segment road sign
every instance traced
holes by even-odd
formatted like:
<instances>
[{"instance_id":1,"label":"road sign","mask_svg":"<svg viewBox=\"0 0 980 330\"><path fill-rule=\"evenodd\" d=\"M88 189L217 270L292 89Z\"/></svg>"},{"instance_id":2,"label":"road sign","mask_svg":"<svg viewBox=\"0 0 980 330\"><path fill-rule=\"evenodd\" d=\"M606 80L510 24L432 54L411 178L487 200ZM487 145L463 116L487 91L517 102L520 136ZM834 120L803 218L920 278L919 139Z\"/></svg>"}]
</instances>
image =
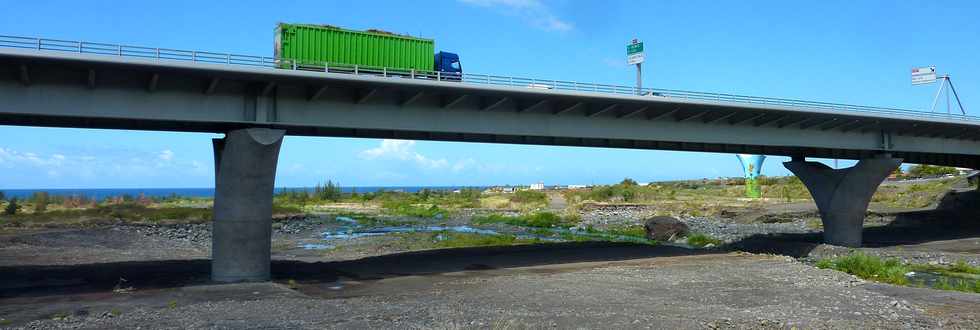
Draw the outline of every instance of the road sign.
<instances>
[{"instance_id":1,"label":"road sign","mask_svg":"<svg viewBox=\"0 0 980 330\"><path fill-rule=\"evenodd\" d=\"M638 53L634 54L628 55L627 60L627 64L631 65L636 64L638 64L644 62L645 58L643 53Z\"/></svg>"},{"instance_id":2,"label":"road sign","mask_svg":"<svg viewBox=\"0 0 980 330\"><path fill-rule=\"evenodd\" d=\"M633 39L631 43L627 45L627 63L630 65L642 63L645 59L643 51L643 43L637 40L638 39Z\"/></svg>"},{"instance_id":3,"label":"road sign","mask_svg":"<svg viewBox=\"0 0 980 330\"><path fill-rule=\"evenodd\" d=\"M935 82L937 79L936 68L937 67L933 66L926 67L912 68L911 73L911 80L913 85L926 84Z\"/></svg>"}]
</instances>

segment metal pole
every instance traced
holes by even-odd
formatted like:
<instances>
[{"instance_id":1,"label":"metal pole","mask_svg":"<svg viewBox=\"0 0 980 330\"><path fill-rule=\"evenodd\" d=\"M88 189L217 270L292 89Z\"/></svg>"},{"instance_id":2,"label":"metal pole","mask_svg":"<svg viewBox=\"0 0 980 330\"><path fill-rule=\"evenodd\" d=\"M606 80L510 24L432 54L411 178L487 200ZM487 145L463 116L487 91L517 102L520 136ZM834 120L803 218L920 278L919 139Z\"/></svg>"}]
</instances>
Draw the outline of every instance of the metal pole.
<instances>
[{"instance_id":1,"label":"metal pole","mask_svg":"<svg viewBox=\"0 0 980 330\"><path fill-rule=\"evenodd\" d=\"M638 63L636 64L637 72L637 77L636 81L637 91L637 95L642 95L642 75L641 64L643 63Z\"/></svg>"},{"instance_id":2,"label":"metal pole","mask_svg":"<svg viewBox=\"0 0 980 330\"><path fill-rule=\"evenodd\" d=\"M955 90L947 74L947 80L949 80L949 87L953 94L960 108L962 114L966 116L965 110L963 107L959 97Z\"/></svg>"},{"instance_id":3,"label":"metal pole","mask_svg":"<svg viewBox=\"0 0 980 330\"><path fill-rule=\"evenodd\" d=\"M939 89L938 89L931 107L930 112L934 112L935 107L942 92L943 92L947 77L943 75L941 84Z\"/></svg>"},{"instance_id":4,"label":"metal pole","mask_svg":"<svg viewBox=\"0 0 980 330\"><path fill-rule=\"evenodd\" d=\"M947 104L947 115L949 115L951 114L950 105L950 95L949 91L947 91L945 92ZM947 75L947 79L948 81L948 77Z\"/></svg>"}]
</instances>

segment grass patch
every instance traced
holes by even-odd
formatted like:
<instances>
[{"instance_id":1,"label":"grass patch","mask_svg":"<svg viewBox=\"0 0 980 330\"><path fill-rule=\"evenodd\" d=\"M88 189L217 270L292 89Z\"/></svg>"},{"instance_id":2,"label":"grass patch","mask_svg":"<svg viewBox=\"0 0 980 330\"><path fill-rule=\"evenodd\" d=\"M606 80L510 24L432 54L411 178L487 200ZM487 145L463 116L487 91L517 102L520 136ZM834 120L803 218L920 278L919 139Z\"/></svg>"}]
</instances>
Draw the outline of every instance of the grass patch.
<instances>
[{"instance_id":1,"label":"grass patch","mask_svg":"<svg viewBox=\"0 0 980 330\"><path fill-rule=\"evenodd\" d=\"M845 256L829 259L824 259L820 260L816 263L816 267L826 269L833 269L857 276L863 279L899 285L908 285L910 280L904 275L912 269L903 264L897 259L884 259L874 256L870 256L860 252L855 252Z\"/></svg>"},{"instance_id":2,"label":"grass patch","mask_svg":"<svg viewBox=\"0 0 980 330\"><path fill-rule=\"evenodd\" d=\"M523 239L519 238L514 235L501 234L497 235L485 235L473 233L460 233L448 231L439 231L435 232L423 233L418 232L414 233L403 233L391 234L398 239L398 246L407 250L421 250L426 249L449 248L481 247L490 246L505 246L527 244L541 243L541 240L535 239Z\"/></svg>"},{"instance_id":3,"label":"grass patch","mask_svg":"<svg viewBox=\"0 0 980 330\"><path fill-rule=\"evenodd\" d=\"M911 266L914 271L923 272L928 272L940 274L948 276L965 277L974 277L972 275L980 275L980 267L972 266L961 260L960 260L952 265L944 266L946 265L913 265Z\"/></svg>"},{"instance_id":4,"label":"grass patch","mask_svg":"<svg viewBox=\"0 0 980 330\"><path fill-rule=\"evenodd\" d=\"M34 213L26 213L4 216L0 220L0 225L18 227L47 227L70 226L88 226L108 224L115 222L138 223L168 223L172 222L189 223L200 223L212 221L212 208L176 207L149 207L134 203L121 204L103 205L86 209L67 209Z\"/></svg>"},{"instance_id":5,"label":"grass patch","mask_svg":"<svg viewBox=\"0 0 980 330\"><path fill-rule=\"evenodd\" d=\"M479 247L482 246L508 246L513 245L539 243L541 240L533 239L522 239L518 238L514 235L507 235L503 234L495 235L485 235L469 233L462 233L443 231L433 233L433 238L436 242L435 246L439 248Z\"/></svg>"},{"instance_id":6,"label":"grass patch","mask_svg":"<svg viewBox=\"0 0 980 330\"><path fill-rule=\"evenodd\" d=\"M695 233L687 236L687 244L697 247L704 247L710 244L713 244L713 246L719 246L724 243L722 240L700 233Z\"/></svg>"},{"instance_id":7,"label":"grass patch","mask_svg":"<svg viewBox=\"0 0 980 330\"><path fill-rule=\"evenodd\" d=\"M571 220L560 216L550 212L538 212L516 216L507 216L496 214L474 217L472 223L478 225L483 225L500 223L517 226L536 228L568 228L576 225Z\"/></svg>"},{"instance_id":8,"label":"grass patch","mask_svg":"<svg viewBox=\"0 0 980 330\"><path fill-rule=\"evenodd\" d=\"M896 259L884 259L879 257L866 255L860 252L855 252L846 256L829 259L821 259L815 264L818 268L839 270L868 280L893 284L923 287L928 287L924 282L911 283L905 274L913 270L919 272L938 274L943 276L931 287L937 289L976 293L980 293L980 279L975 278L980 272L980 267L971 266L962 261L950 266L916 264L910 265L904 264Z\"/></svg>"},{"instance_id":9,"label":"grass patch","mask_svg":"<svg viewBox=\"0 0 980 330\"><path fill-rule=\"evenodd\" d=\"M612 226L607 228L604 232L613 235L633 237L646 238L646 230L644 226L638 225L634 225L630 226Z\"/></svg>"},{"instance_id":10,"label":"grass patch","mask_svg":"<svg viewBox=\"0 0 980 330\"><path fill-rule=\"evenodd\" d=\"M409 219L386 217L377 217L359 213L339 213L334 215L334 218L339 217L347 217L356 221L356 223L362 226L370 228L385 227L410 226L419 224L419 221Z\"/></svg>"},{"instance_id":11,"label":"grass patch","mask_svg":"<svg viewBox=\"0 0 980 330\"><path fill-rule=\"evenodd\" d=\"M448 215L448 211L434 204L427 205L425 204L414 204L407 200L389 200L383 202L381 206L386 213L391 215L417 217L424 218L430 218L443 217Z\"/></svg>"}]
</instances>

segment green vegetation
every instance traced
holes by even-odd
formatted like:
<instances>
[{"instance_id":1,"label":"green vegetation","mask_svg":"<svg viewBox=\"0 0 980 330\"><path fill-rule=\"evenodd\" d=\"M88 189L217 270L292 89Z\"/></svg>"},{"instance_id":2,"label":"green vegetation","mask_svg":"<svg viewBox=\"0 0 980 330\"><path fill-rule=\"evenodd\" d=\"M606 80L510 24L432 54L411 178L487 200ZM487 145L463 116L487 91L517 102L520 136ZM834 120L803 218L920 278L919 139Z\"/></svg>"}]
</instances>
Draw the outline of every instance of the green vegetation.
<instances>
[{"instance_id":1,"label":"green vegetation","mask_svg":"<svg viewBox=\"0 0 980 330\"><path fill-rule=\"evenodd\" d=\"M538 228L569 228L576 224L569 218L564 218L551 212L537 212L528 214L516 216L506 216L497 214L493 214L486 216L480 216L472 218L472 223L478 225L483 225L499 223L507 224L515 226Z\"/></svg>"},{"instance_id":2,"label":"green vegetation","mask_svg":"<svg viewBox=\"0 0 980 330\"><path fill-rule=\"evenodd\" d=\"M873 202L878 203L897 208L918 208L927 207L939 201L945 192L949 191L953 185L959 179L943 179L934 181L915 183L909 183L898 185L881 185L872 198Z\"/></svg>"},{"instance_id":3,"label":"green vegetation","mask_svg":"<svg viewBox=\"0 0 980 330\"><path fill-rule=\"evenodd\" d=\"M836 258L819 260L815 265L820 268L839 270L865 279L887 283L923 287L927 285L922 281L911 284L905 274L911 271L923 272L937 274L942 276L932 287L936 289L980 293L980 267L972 266L962 261L948 266L936 265L904 264L896 259L883 259L879 257L866 255L860 252L855 252L845 256Z\"/></svg>"},{"instance_id":4,"label":"green vegetation","mask_svg":"<svg viewBox=\"0 0 980 330\"><path fill-rule=\"evenodd\" d=\"M392 215L428 218L443 217L447 215L447 211L433 204L413 204L410 200L404 199L393 199L382 202L382 207L385 212Z\"/></svg>"},{"instance_id":5,"label":"green vegetation","mask_svg":"<svg viewBox=\"0 0 980 330\"><path fill-rule=\"evenodd\" d=\"M473 233L460 233L448 231L438 231L425 233L421 232L392 234L397 240L397 244L403 248L409 250L420 250L425 249L448 248L480 247L489 246L503 246L540 243L542 241L535 239L523 239L513 235L504 234L492 235L485 235Z\"/></svg>"},{"instance_id":6,"label":"green vegetation","mask_svg":"<svg viewBox=\"0 0 980 330\"><path fill-rule=\"evenodd\" d=\"M510 196L509 200L513 203L528 204L542 204L546 205L548 201L548 197L545 193L537 191L527 190L522 190L516 192Z\"/></svg>"},{"instance_id":7,"label":"green vegetation","mask_svg":"<svg viewBox=\"0 0 980 330\"><path fill-rule=\"evenodd\" d=\"M724 242L720 240L705 234L698 233L694 233L687 236L687 243L692 246L699 247L704 247L710 244L713 244L713 246L720 246Z\"/></svg>"},{"instance_id":8,"label":"green vegetation","mask_svg":"<svg viewBox=\"0 0 980 330\"><path fill-rule=\"evenodd\" d=\"M912 269L916 271L936 273L951 276L962 276L963 274L980 275L980 267L972 266L961 260L960 260L952 265L947 266L939 265L913 265Z\"/></svg>"},{"instance_id":9,"label":"green vegetation","mask_svg":"<svg viewBox=\"0 0 980 330\"><path fill-rule=\"evenodd\" d=\"M11 198L4 210L4 215L7 215L12 216L16 214L19 208L18 204L17 203L17 198Z\"/></svg>"},{"instance_id":10,"label":"green vegetation","mask_svg":"<svg viewBox=\"0 0 980 330\"><path fill-rule=\"evenodd\" d=\"M614 235L623 236L635 237L640 238L646 238L646 229L641 225L622 225L620 226L611 226L607 228L603 232ZM589 228L590 231L594 231L595 229Z\"/></svg>"},{"instance_id":11,"label":"green vegetation","mask_svg":"<svg viewBox=\"0 0 980 330\"><path fill-rule=\"evenodd\" d=\"M946 175L955 175L959 173L957 169L953 167L940 166L936 166L924 164L921 164L910 167L908 171L908 176L916 178L930 177L934 177Z\"/></svg>"},{"instance_id":12,"label":"green vegetation","mask_svg":"<svg viewBox=\"0 0 980 330\"><path fill-rule=\"evenodd\" d=\"M940 278L934 286L934 288L945 290L959 291L963 292L980 293L980 280L961 280L951 281L946 278Z\"/></svg>"},{"instance_id":13,"label":"green vegetation","mask_svg":"<svg viewBox=\"0 0 980 330\"><path fill-rule=\"evenodd\" d=\"M46 192L35 192L30 199L30 201L34 206L34 212L44 212L47 208L49 201L49 194Z\"/></svg>"},{"instance_id":14,"label":"green vegetation","mask_svg":"<svg viewBox=\"0 0 980 330\"><path fill-rule=\"evenodd\" d=\"M462 233L443 231L429 234L435 234L433 237L436 243L434 247L443 248L474 247L489 246L507 246L512 245L537 243L541 241L534 239L522 239L518 238L514 235L507 235L503 234L495 235L485 235L470 233Z\"/></svg>"},{"instance_id":15,"label":"green vegetation","mask_svg":"<svg viewBox=\"0 0 980 330\"><path fill-rule=\"evenodd\" d=\"M904 275L912 269L896 259L884 259L874 256L866 255L860 252L855 252L846 256L830 259L825 259L819 260L816 264L817 268L829 269L833 269L854 275L864 279L893 284L906 285L909 283L908 278Z\"/></svg>"},{"instance_id":16,"label":"green vegetation","mask_svg":"<svg viewBox=\"0 0 980 330\"><path fill-rule=\"evenodd\" d=\"M97 225L115 222L140 223L160 223L168 221L199 223L210 221L212 217L212 210L208 208L175 207L153 208L134 203L117 204L101 205L94 208L82 209L65 209L36 213L21 213L10 216L3 225L29 227L49 227L63 225L78 225L82 226Z\"/></svg>"}]
</instances>

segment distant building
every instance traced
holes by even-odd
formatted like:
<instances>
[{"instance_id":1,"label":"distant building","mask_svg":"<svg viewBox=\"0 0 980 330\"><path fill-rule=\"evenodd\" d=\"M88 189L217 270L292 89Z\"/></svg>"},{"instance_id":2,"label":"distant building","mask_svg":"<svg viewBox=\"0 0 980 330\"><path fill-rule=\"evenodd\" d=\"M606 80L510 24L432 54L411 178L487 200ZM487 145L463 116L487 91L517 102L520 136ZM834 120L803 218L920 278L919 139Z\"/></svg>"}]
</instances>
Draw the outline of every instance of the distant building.
<instances>
[{"instance_id":1,"label":"distant building","mask_svg":"<svg viewBox=\"0 0 980 330\"><path fill-rule=\"evenodd\" d=\"M537 182L539 183L534 183L530 185L529 189L532 190L544 190L545 188L543 182Z\"/></svg>"},{"instance_id":2,"label":"distant building","mask_svg":"<svg viewBox=\"0 0 980 330\"><path fill-rule=\"evenodd\" d=\"M508 186L494 186L485 190L484 193L512 193L516 191L517 189L516 187Z\"/></svg>"},{"instance_id":3,"label":"distant building","mask_svg":"<svg viewBox=\"0 0 980 330\"><path fill-rule=\"evenodd\" d=\"M574 184L576 185L569 185L568 184L567 189L583 189L589 187L586 185L580 185Z\"/></svg>"}]
</instances>

